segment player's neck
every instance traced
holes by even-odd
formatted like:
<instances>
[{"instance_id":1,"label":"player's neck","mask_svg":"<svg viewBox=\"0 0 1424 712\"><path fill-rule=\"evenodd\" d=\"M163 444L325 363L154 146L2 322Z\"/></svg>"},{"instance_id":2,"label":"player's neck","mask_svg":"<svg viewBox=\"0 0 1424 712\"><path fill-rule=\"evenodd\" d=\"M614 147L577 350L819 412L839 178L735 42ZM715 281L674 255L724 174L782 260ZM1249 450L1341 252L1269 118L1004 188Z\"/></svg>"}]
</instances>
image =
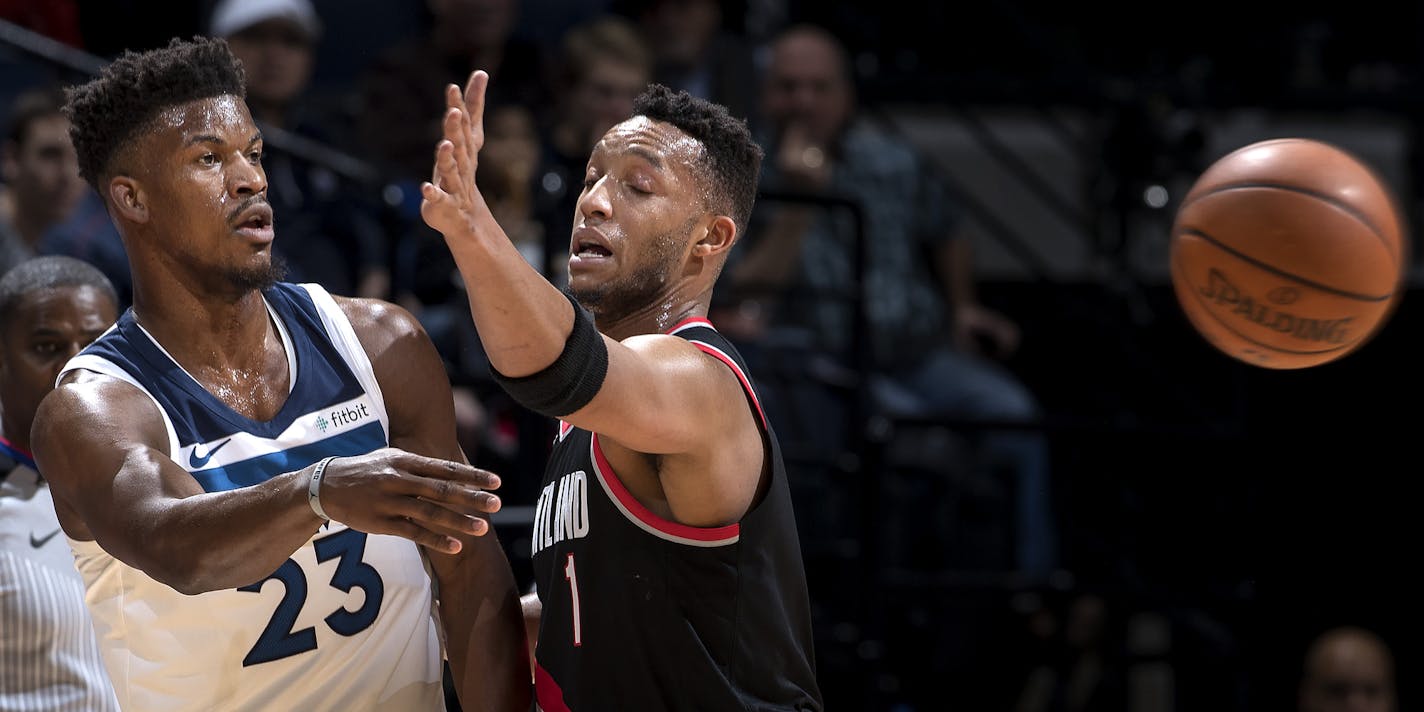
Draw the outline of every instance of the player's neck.
<instances>
[{"instance_id":1,"label":"player's neck","mask_svg":"<svg viewBox=\"0 0 1424 712\"><path fill-rule=\"evenodd\" d=\"M166 288L153 289L136 279L133 303L134 316L140 325L186 368L200 364L210 366L227 365L242 367L244 360L260 361L262 346L268 335L269 320L262 294L254 289L232 295L205 294L173 285Z\"/></svg>"},{"instance_id":2,"label":"player's neck","mask_svg":"<svg viewBox=\"0 0 1424 712\"><path fill-rule=\"evenodd\" d=\"M619 341L637 335L665 333L680 323L690 318L705 317L708 311L708 302L704 299L690 299L680 294L674 294L668 299L658 300L627 314L611 317L596 314L595 322L599 331L609 337Z\"/></svg>"}]
</instances>

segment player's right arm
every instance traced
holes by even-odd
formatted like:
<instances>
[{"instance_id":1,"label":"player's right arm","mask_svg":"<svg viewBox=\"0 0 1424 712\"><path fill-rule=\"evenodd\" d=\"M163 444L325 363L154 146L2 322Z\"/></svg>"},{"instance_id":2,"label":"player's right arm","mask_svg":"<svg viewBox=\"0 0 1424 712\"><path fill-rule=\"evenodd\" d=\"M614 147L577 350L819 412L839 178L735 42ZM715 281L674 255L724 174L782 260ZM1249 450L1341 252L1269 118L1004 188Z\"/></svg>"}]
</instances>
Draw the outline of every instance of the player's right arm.
<instances>
[{"instance_id":1,"label":"player's right arm","mask_svg":"<svg viewBox=\"0 0 1424 712\"><path fill-rule=\"evenodd\" d=\"M323 522L309 505L307 490L312 467L282 474L257 485L210 493L168 456L168 432L156 405L134 386L110 377L78 370L66 376L38 408L31 435L37 467L50 484L60 521L69 537L95 541L114 557L185 594L239 587L267 577L312 536ZM482 490L498 486L492 474L461 464L385 448L360 457L340 458L330 464L321 486L321 502L328 516L364 532L399 535L440 551L458 550L459 542L451 534L483 534L489 525L472 514L497 510L498 498Z\"/></svg>"}]
</instances>

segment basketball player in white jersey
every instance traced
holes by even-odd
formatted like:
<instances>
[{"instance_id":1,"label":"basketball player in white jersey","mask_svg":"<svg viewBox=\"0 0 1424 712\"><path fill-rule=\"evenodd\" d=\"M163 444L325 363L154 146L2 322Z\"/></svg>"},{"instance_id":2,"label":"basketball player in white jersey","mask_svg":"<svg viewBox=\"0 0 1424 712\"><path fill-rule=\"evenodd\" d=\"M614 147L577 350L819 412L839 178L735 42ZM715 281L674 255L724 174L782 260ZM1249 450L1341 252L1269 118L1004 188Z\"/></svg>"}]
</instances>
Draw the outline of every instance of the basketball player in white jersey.
<instances>
[{"instance_id":1,"label":"basketball player in white jersey","mask_svg":"<svg viewBox=\"0 0 1424 712\"><path fill-rule=\"evenodd\" d=\"M29 445L30 425L40 400L52 390L56 375L67 360L105 331L117 316L118 297L112 284L98 269L73 257L45 256L23 261L0 278L0 453L0 710L44 710L56 712L111 712L119 709L100 657L72 551L60 531L48 484L35 468Z\"/></svg>"},{"instance_id":2,"label":"basketball player in white jersey","mask_svg":"<svg viewBox=\"0 0 1424 712\"><path fill-rule=\"evenodd\" d=\"M221 40L195 38L143 53L125 53L89 84L71 88L66 109L83 176L100 193L122 234L134 277L134 304L107 333L69 362L35 418L32 443L39 468L51 482L57 514L73 549L115 691L124 708L147 710L443 710L442 652L448 659L464 710L525 710L529 704L529 679L518 594L508 562L485 517L499 507L496 476L469 466L456 441L451 391L436 350L411 314L385 302L334 297L317 285L286 284L272 259L273 221L261 159L263 139L244 102L242 68Z\"/></svg>"}]
</instances>

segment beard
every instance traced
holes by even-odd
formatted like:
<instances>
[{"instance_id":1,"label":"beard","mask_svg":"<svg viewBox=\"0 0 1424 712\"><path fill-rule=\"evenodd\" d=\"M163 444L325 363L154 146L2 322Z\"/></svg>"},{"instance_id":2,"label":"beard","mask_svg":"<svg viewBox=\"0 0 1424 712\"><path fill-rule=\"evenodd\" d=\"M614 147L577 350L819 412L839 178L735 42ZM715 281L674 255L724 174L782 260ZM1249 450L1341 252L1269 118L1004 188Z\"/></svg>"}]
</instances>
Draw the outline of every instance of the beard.
<instances>
[{"instance_id":1,"label":"beard","mask_svg":"<svg viewBox=\"0 0 1424 712\"><path fill-rule=\"evenodd\" d=\"M288 272L286 260L282 256L274 254L269 254L269 258L264 264L238 267L229 271L227 277L231 284L243 292L252 290L264 291L285 278Z\"/></svg>"},{"instance_id":2,"label":"beard","mask_svg":"<svg viewBox=\"0 0 1424 712\"><path fill-rule=\"evenodd\" d=\"M682 244L696 222L697 216L693 216L679 229L658 235L648 242L646 260L630 274L589 288L575 289L570 287L569 292L599 320L614 321L647 308L661 298L678 264Z\"/></svg>"}]
</instances>

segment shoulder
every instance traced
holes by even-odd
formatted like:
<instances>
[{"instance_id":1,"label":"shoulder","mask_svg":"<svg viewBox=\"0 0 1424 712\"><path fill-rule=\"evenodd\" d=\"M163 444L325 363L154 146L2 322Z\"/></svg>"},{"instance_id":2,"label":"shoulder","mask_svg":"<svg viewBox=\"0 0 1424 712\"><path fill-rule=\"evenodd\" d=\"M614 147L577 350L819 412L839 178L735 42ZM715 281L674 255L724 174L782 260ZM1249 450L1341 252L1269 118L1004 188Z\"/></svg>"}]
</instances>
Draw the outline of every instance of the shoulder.
<instances>
[{"instance_id":1,"label":"shoulder","mask_svg":"<svg viewBox=\"0 0 1424 712\"><path fill-rule=\"evenodd\" d=\"M396 304L379 299L332 297L350 322L351 326L370 362L373 373L379 384L391 422L393 443L433 417L447 416L453 420L453 404L446 367L424 327L410 311Z\"/></svg>"},{"instance_id":2,"label":"shoulder","mask_svg":"<svg viewBox=\"0 0 1424 712\"><path fill-rule=\"evenodd\" d=\"M51 425L64 441L83 441L87 435L98 435L99 427L73 428L69 425L76 422L100 423L108 425L104 437L111 435L113 429L127 430L137 435L137 439L159 443L166 441L166 432L163 419L155 402L136 385L117 377L79 368L67 372L52 391L42 399L35 416L35 434L41 433L43 425Z\"/></svg>"},{"instance_id":3,"label":"shoulder","mask_svg":"<svg viewBox=\"0 0 1424 712\"><path fill-rule=\"evenodd\" d=\"M684 334L651 334L634 336L624 339L621 344L648 362L656 365L658 371L680 378L693 378L699 381L679 381L685 384L696 382L706 383L718 389L719 394L727 385L741 387L725 365L727 363L713 353L702 348Z\"/></svg>"},{"instance_id":4,"label":"shoulder","mask_svg":"<svg viewBox=\"0 0 1424 712\"><path fill-rule=\"evenodd\" d=\"M418 319L408 310L396 304L378 299L346 297L333 295L333 299L346 317L368 353L373 358L388 348L398 347L404 342L428 340L428 335Z\"/></svg>"},{"instance_id":5,"label":"shoulder","mask_svg":"<svg viewBox=\"0 0 1424 712\"><path fill-rule=\"evenodd\" d=\"M101 409L122 405L130 401L148 402L148 398L138 386L121 378L80 366L66 370L58 381L55 388L41 402L42 408L50 403L71 405L87 409Z\"/></svg>"}]
</instances>

